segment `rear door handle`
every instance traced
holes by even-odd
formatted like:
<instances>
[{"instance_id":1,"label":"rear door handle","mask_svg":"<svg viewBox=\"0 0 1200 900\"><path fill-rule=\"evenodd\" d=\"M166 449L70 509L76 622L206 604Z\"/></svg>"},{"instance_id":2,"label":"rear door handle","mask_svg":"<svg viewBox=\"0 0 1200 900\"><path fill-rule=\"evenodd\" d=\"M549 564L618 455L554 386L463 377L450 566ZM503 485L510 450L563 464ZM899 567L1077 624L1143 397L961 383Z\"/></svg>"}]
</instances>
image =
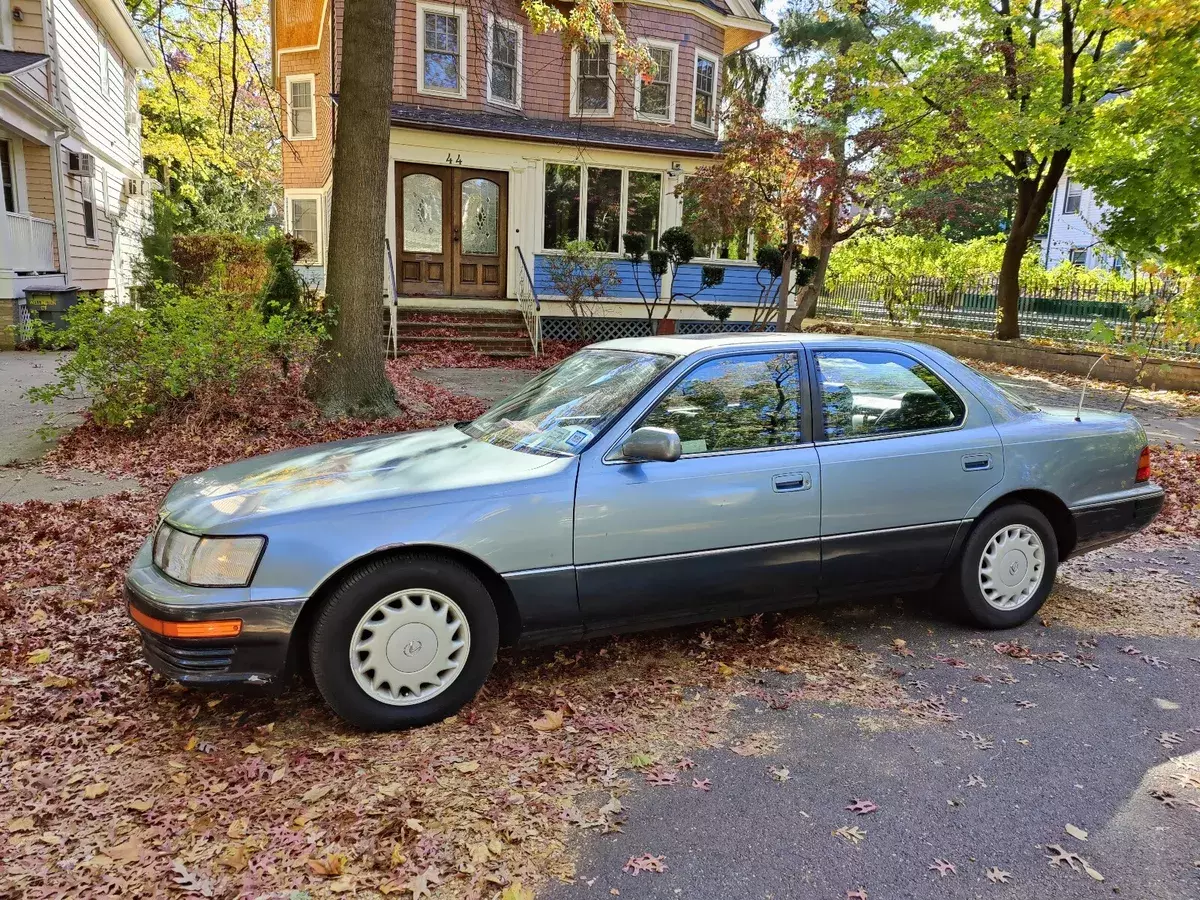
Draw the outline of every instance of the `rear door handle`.
<instances>
[{"instance_id":1,"label":"rear door handle","mask_svg":"<svg viewBox=\"0 0 1200 900\"><path fill-rule=\"evenodd\" d=\"M992 458L990 454L976 454L962 456L962 466L965 471L982 471L992 469Z\"/></svg>"},{"instance_id":2,"label":"rear door handle","mask_svg":"<svg viewBox=\"0 0 1200 900\"><path fill-rule=\"evenodd\" d=\"M774 492L786 492L807 490L811 488L811 475L807 472L789 472L777 474L772 477L772 484Z\"/></svg>"}]
</instances>

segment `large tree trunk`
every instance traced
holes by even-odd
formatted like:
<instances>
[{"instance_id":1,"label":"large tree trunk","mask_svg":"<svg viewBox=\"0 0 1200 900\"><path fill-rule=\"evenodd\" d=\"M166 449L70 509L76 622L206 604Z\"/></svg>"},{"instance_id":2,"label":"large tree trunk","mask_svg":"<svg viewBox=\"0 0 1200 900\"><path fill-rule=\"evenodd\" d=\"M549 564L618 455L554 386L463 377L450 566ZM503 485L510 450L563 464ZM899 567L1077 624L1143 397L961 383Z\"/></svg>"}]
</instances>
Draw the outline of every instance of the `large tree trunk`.
<instances>
[{"instance_id":1,"label":"large tree trunk","mask_svg":"<svg viewBox=\"0 0 1200 900\"><path fill-rule=\"evenodd\" d=\"M1020 291L1020 269L1022 260L1028 247L1029 237L1023 229L1014 226L1008 233L998 280L997 293L997 318L995 336L1000 340L1014 340L1020 337L1018 314Z\"/></svg>"},{"instance_id":2,"label":"large tree trunk","mask_svg":"<svg viewBox=\"0 0 1200 900\"><path fill-rule=\"evenodd\" d=\"M776 330L781 333L786 330L788 319L788 302L790 295L792 270L794 253L793 236L793 227L789 224L786 230L781 279L777 297L776 320Z\"/></svg>"},{"instance_id":3,"label":"large tree trunk","mask_svg":"<svg viewBox=\"0 0 1200 900\"><path fill-rule=\"evenodd\" d=\"M343 27L344 38L339 83L339 124L335 137L329 251L326 285L327 302L333 305L336 319L332 336L305 381L308 393L327 415L380 416L396 413L395 391L385 373L382 332L382 298L385 258L386 190L394 59L394 0L350 0L346 4Z\"/></svg>"}]
</instances>

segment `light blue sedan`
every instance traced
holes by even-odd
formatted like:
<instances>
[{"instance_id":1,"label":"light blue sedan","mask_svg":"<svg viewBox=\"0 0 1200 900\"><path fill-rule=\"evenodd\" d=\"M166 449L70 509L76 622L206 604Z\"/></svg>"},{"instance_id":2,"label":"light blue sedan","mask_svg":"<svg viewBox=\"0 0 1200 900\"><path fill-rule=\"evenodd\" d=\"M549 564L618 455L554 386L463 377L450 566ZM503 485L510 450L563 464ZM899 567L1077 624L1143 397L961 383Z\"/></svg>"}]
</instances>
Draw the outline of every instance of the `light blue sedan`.
<instances>
[{"instance_id":1,"label":"light blue sedan","mask_svg":"<svg viewBox=\"0 0 1200 900\"><path fill-rule=\"evenodd\" d=\"M126 578L127 601L153 667L187 685L282 684L295 669L307 669L328 704L349 723L376 730L418 725L445 718L467 703L484 683L501 644L546 642L792 608L819 601L941 587L980 628L1011 628L1031 618L1051 591L1059 561L1142 530L1160 510L1164 492L1152 482L1144 430L1128 415L1034 408L937 349L910 342L839 336L747 334L629 339L594 344L541 374L475 422L420 432L347 441L270 454L183 479L166 495L155 532L141 548Z\"/></svg>"}]
</instances>

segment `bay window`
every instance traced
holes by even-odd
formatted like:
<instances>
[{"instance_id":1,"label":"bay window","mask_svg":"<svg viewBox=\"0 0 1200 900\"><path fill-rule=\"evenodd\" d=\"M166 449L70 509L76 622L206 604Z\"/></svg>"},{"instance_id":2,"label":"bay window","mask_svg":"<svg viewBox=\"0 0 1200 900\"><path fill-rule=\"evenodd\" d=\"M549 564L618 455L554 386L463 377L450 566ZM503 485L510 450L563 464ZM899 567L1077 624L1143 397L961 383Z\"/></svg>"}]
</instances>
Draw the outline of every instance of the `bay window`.
<instances>
[{"instance_id":1,"label":"bay window","mask_svg":"<svg viewBox=\"0 0 1200 900\"><path fill-rule=\"evenodd\" d=\"M581 238L588 240L601 252L615 254L622 252L621 237L626 232L645 234L651 249L656 248L658 240L663 176L661 172L654 172L572 164L546 163L543 201L543 248L548 250L563 249L568 242Z\"/></svg>"},{"instance_id":2,"label":"bay window","mask_svg":"<svg viewBox=\"0 0 1200 900\"><path fill-rule=\"evenodd\" d=\"M583 48L577 48L572 51L572 67L570 101L571 115L589 117L612 117L615 107L616 63L611 41L601 40L586 44Z\"/></svg>"},{"instance_id":3,"label":"bay window","mask_svg":"<svg viewBox=\"0 0 1200 900\"><path fill-rule=\"evenodd\" d=\"M717 59L697 50L695 65L694 81L693 114L692 121L694 126L709 131L716 131L716 115L715 104L717 81Z\"/></svg>"},{"instance_id":4,"label":"bay window","mask_svg":"<svg viewBox=\"0 0 1200 900\"><path fill-rule=\"evenodd\" d=\"M674 120L675 83L676 77L676 45L664 42L646 41L646 48L655 66L655 72L649 81L641 77L635 78L635 113L637 118L669 122Z\"/></svg>"}]
</instances>

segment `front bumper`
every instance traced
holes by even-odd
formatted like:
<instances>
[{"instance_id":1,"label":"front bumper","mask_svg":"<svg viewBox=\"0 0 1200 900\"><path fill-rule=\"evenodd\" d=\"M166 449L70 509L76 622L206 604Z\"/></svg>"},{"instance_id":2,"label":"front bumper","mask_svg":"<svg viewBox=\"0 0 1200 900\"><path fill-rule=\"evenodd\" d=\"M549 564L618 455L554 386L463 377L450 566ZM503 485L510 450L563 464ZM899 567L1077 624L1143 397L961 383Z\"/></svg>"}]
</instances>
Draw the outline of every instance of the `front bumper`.
<instances>
[{"instance_id":1,"label":"front bumper","mask_svg":"<svg viewBox=\"0 0 1200 900\"><path fill-rule=\"evenodd\" d=\"M1122 541L1143 530L1158 514L1164 503L1164 491L1156 486L1151 487L1133 496L1071 510L1076 530L1076 542L1071 557Z\"/></svg>"},{"instance_id":2,"label":"front bumper","mask_svg":"<svg viewBox=\"0 0 1200 900\"><path fill-rule=\"evenodd\" d=\"M145 658L154 670L185 685L200 687L227 687L240 685L282 687L288 675L292 633L305 599L253 600L248 589L199 589L175 582L152 566L146 544L139 552L125 580L124 595L128 605L153 618L170 622L190 622L220 619L241 619L242 627L238 637L211 639L169 638L138 625Z\"/></svg>"}]
</instances>

